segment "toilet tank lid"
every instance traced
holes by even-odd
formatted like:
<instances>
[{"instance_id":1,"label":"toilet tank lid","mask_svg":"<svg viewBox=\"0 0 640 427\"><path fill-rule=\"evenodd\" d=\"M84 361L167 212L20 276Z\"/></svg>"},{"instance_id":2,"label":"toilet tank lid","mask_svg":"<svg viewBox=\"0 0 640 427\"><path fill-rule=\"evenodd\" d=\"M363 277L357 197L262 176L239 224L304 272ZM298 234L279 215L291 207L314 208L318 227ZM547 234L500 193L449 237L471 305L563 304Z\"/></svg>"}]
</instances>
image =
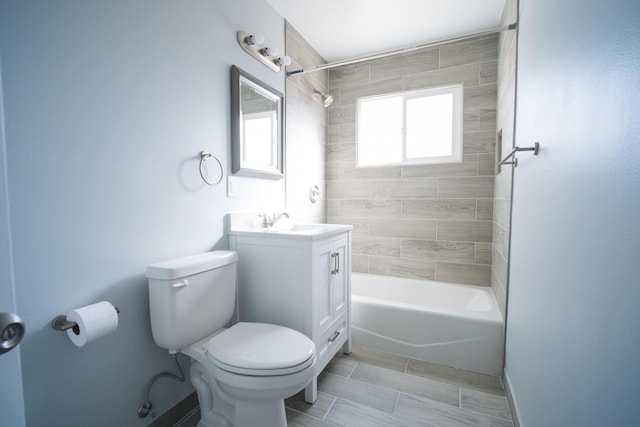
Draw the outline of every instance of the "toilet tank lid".
<instances>
[{"instance_id":1,"label":"toilet tank lid","mask_svg":"<svg viewBox=\"0 0 640 427\"><path fill-rule=\"evenodd\" d=\"M237 253L234 251L228 251L219 250L199 254L149 265L146 269L146 276L149 278L165 280L171 280L218 268L238 261Z\"/></svg>"}]
</instances>

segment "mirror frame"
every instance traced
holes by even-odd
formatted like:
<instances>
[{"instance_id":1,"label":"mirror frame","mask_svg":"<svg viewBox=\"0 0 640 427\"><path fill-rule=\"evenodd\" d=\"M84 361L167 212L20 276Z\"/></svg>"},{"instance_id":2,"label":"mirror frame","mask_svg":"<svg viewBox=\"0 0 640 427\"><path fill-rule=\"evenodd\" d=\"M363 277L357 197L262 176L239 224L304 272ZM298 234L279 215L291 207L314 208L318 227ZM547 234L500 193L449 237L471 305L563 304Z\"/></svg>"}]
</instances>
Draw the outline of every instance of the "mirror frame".
<instances>
[{"instance_id":1,"label":"mirror frame","mask_svg":"<svg viewBox=\"0 0 640 427\"><path fill-rule=\"evenodd\" d=\"M284 112L284 95L279 91L273 88L232 64L231 69L231 143L232 173L239 175L276 179L280 179L284 177L284 121L285 117ZM242 150L243 142L241 139L241 84L244 80L248 81L277 100L278 104L277 109L277 141L276 166L263 168L249 167L242 162Z\"/></svg>"}]
</instances>

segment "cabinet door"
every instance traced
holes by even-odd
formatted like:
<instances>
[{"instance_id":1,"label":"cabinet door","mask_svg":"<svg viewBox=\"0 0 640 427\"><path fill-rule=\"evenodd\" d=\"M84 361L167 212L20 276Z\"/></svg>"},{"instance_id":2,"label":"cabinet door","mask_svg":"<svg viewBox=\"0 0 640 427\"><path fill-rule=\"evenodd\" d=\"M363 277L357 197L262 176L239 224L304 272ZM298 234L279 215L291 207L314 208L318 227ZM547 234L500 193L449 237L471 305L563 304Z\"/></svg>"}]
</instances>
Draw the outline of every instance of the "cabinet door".
<instances>
[{"instance_id":1,"label":"cabinet door","mask_svg":"<svg viewBox=\"0 0 640 427\"><path fill-rule=\"evenodd\" d=\"M315 293L315 306L316 308L318 333L320 333L331 323L332 317L332 303L331 284L333 276L332 274L334 263L333 247L332 242L319 244L318 248L316 277L317 279Z\"/></svg>"},{"instance_id":2,"label":"cabinet door","mask_svg":"<svg viewBox=\"0 0 640 427\"><path fill-rule=\"evenodd\" d=\"M348 254L348 239L345 237L334 242L333 247L333 260L334 266L332 270L332 317L336 318L348 309L348 284L350 268Z\"/></svg>"}]
</instances>

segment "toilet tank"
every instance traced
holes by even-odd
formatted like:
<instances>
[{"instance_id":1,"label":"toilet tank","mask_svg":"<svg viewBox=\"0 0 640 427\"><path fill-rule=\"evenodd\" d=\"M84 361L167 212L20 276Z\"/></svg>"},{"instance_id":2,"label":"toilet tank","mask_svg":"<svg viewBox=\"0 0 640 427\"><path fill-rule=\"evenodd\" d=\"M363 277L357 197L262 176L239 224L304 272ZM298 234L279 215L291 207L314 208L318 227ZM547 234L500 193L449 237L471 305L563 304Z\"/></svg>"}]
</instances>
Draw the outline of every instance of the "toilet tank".
<instances>
[{"instance_id":1,"label":"toilet tank","mask_svg":"<svg viewBox=\"0 0 640 427\"><path fill-rule=\"evenodd\" d=\"M237 262L237 253L232 251L214 251L150 265L146 269L149 285L150 316L153 338L158 346L176 352L221 329L229 323L233 314L236 294Z\"/></svg>"}]
</instances>

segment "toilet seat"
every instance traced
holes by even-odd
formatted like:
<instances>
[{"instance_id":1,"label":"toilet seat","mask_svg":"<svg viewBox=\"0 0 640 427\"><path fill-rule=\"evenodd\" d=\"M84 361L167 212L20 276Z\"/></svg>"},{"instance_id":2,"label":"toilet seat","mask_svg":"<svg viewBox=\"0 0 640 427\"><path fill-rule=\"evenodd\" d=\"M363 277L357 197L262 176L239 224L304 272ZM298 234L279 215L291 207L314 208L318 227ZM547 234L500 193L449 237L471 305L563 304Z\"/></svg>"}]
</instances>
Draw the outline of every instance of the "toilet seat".
<instances>
[{"instance_id":1,"label":"toilet seat","mask_svg":"<svg viewBox=\"0 0 640 427\"><path fill-rule=\"evenodd\" d=\"M260 376L273 376L290 374L304 370L314 362L315 345L309 338L299 332L292 329L272 324L240 322L230 328L211 338L205 345L209 361L225 371L243 375Z\"/></svg>"}]
</instances>

